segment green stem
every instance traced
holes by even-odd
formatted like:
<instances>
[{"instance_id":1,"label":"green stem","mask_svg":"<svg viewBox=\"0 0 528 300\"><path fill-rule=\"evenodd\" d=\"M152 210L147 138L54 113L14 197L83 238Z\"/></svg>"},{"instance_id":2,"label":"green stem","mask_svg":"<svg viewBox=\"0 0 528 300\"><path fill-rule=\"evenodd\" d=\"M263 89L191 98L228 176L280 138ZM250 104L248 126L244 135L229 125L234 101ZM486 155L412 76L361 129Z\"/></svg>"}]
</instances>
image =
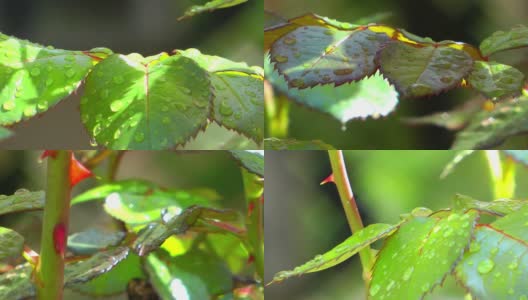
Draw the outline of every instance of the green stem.
<instances>
[{"instance_id":1,"label":"green stem","mask_svg":"<svg viewBox=\"0 0 528 300\"><path fill-rule=\"evenodd\" d=\"M265 83L265 99L266 123L268 127L268 136L275 138L284 138L288 137L289 117L289 108L290 104L287 98L283 96L279 96L275 97L273 93L273 89L270 84Z\"/></svg>"},{"instance_id":2,"label":"green stem","mask_svg":"<svg viewBox=\"0 0 528 300\"><path fill-rule=\"evenodd\" d=\"M360 230L364 227L349 181L345 164L342 151L340 150L328 150L333 176L333 178L338 190L339 194L347 220L352 233L354 233ZM371 276L371 271L374 261L370 247L367 247L362 250L359 253L363 269L363 277L367 285L369 284Z\"/></svg>"},{"instance_id":3,"label":"green stem","mask_svg":"<svg viewBox=\"0 0 528 300\"><path fill-rule=\"evenodd\" d=\"M488 163L488 165L492 182L494 198L496 200L498 199L511 198L514 196L515 186L515 162L511 158L507 158L502 161L498 150L486 150L485 153Z\"/></svg>"},{"instance_id":4,"label":"green stem","mask_svg":"<svg viewBox=\"0 0 528 300\"><path fill-rule=\"evenodd\" d=\"M38 299L45 300L53 299L58 300L62 299L64 274L64 252L57 251L54 236L54 232L57 225L62 224L64 229L63 236L67 237L67 231L69 218L70 196L70 177L69 179L71 152L67 151L56 151L56 156L47 158L47 180L46 201L44 209L40 257L36 270L37 282L37 291Z\"/></svg>"},{"instance_id":5,"label":"green stem","mask_svg":"<svg viewBox=\"0 0 528 300\"><path fill-rule=\"evenodd\" d=\"M264 238L263 215L263 205L260 200L263 194L263 185L259 177L243 169L241 169L243 179L245 194L248 205L253 205L253 210L251 214L247 219L246 224L248 234L249 244L250 245L252 254L254 255L257 272L262 280L264 277Z\"/></svg>"}]
</instances>

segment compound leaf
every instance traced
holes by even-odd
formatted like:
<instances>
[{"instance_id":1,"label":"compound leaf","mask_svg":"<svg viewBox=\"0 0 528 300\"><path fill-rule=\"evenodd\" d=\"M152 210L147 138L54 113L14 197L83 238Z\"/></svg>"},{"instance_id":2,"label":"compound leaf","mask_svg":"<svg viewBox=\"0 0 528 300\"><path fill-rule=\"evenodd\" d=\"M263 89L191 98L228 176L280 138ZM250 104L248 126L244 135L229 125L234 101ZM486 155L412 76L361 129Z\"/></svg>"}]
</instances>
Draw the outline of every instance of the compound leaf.
<instances>
[{"instance_id":1,"label":"compound leaf","mask_svg":"<svg viewBox=\"0 0 528 300\"><path fill-rule=\"evenodd\" d=\"M374 58L380 47L391 39L384 33L378 33L362 27L354 30L342 30L317 26L305 26L297 28L281 37L274 44L270 51L271 59L280 75L284 76L289 86L301 89L323 84L333 83L337 86L349 82L356 81L374 73L377 68Z\"/></svg>"},{"instance_id":2,"label":"compound leaf","mask_svg":"<svg viewBox=\"0 0 528 300\"><path fill-rule=\"evenodd\" d=\"M490 112L483 110L475 115L468 126L463 130L457 134L455 141L451 149L462 150L489 148L500 144L509 137L528 131L528 97L521 97L514 99L500 102L496 104L494 110Z\"/></svg>"},{"instance_id":3,"label":"compound leaf","mask_svg":"<svg viewBox=\"0 0 528 300\"><path fill-rule=\"evenodd\" d=\"M493 98L497 97L498 98L507 96L518 95L522 89L524 78L524 74L515 68L510 66L494 62L478 61L474 62L473 70L469 76L468 81L471 86L488 97Z\"/></svg>"},{"instance_id":4,"label":"compound leaf","mask_svg":"<svg viewBox=\"0 0 528 300\"><path fill-rule=\"evenodd\" d=\"M209 72L212 85L214 89L214 111L213 118L218 124L227 128L238 132L253 140L258 144L262 143L264 127L263 72L262 68L254 66L250 68L246 63L234 62L221 57L202 54L196 49L190 49L183 51L175 51L178 54L192 59Z\"/></svg>"},{"instance_id":5,"label":"compound leaf","mask_svg":"<svg viewBox=\"0 0 528 300\"><path fill-rule=\"evenodd\" d=\"M315 256L315 258L298 267L293 270L280 272L275 275L271 283L280 282L288 278L295 276L300 276L309 273L324 270L339 264L357 253L364 248L380 239L389 235L396 230L398 225L380 224L372 224L357 232L340 244L324 254Z\"/></svg>"},{"instance_id":6,"label":"compound leaf","mask_svg":"<svg viewBox=\"0 0 528 300\"><path fill-rule=\"evenodd\" d=\"M264 140L266 150L335 150L335 148L319 140L306 141L302 141L291 139L284 139L270 138Z\"/></svg>"},{"instance_id":7,"label":"compound leaf","mask_svg":"<svg viewBox=\"0 0 528 300\"><path fill-rule=\"evenodd\" d=\"M100 252L83 261L72 263L65 266L64 277L65 286L71 286L76 284L85 283L108 272L120 262L126 258L129 253L129 247L118 247L110 250Z\"/></svg>"},{"instance_id":8,"label":"compound leaf","mask_svg":"<svg viewBox=\"0 0 528 300\"><path fill-rule=\"evenodd\" d=\"M30 298L35 296L36 292L35 287L32 282L31 279L33 268L30 264L26 263L18 266L14 269L0 275L0 299L5 299L20 300Z\"/></svg>"},{"instance_id":9,"label":"compound leaf","mask_svg":"<svg viewBox=\"0 0 528 300\"><path fill-rule=\"evenodd\" d=\"M528 207L526 206L521 209L487 225L481 225L477 228L474 240L469 250L456 268L456 274L458 281L462 284L478 299L526 299L528 295L528 287L525 283L528 275L528 233L525 228L528 215Z\"/></svg>"},{"instance_id":10,"label":"compound leaf","mask_svg":"<svg viewBox=\"0 0 528 300\"><path fill-rule=\"evenodd\" d=\"M171 56L164 53L145 58L138 54L122 55L112 55L97 65L87 78L85 92L81 100L81 117L85 126L98 143L112 149L165 149L184 144L206 126L210 114L213 93L207 73L191 59L177 55Z\"/></svg>"},{"instance_id":11,"label":"compound leaf","mask_svg":"<svg viewBox=\"0 0 528 300\"><path fill-rule=\"evenodd\" d=\"M81 82L99 58L96 54L89 51L71 51L55 49L4 35L0 33L0 56L3 60L0 64L0 125L8 125L28 119L40 113L44 112L77 89Z\"/></svg>"},{"instance_id":12,"label":"compound leaf","mask_svg":"<svg viewBox=\"0 0 528 300\"><path fill-rule=\"evenodd\" d=\"M250 172L261 177L264 177L264 152L256 150L257 151L251 150L233 150L229 151L234 159L238 161L241 165L243 167Z\"/></svg>"},{"instance_id":13,"label":"compound leaf","mask_svg":"<svg viewBox=\"0 0 528 300\"><path fill-rule=\"evenodd\" d=\"M528 27L522 25L518 25L507 32L502 31L498 31L493 34L489 37L482 41L480 45L480 50L484 56L488 56L497 52L517 48L524 47L528 47Z\"/></svg>"},{"instance_id":14,"label":"compound leaf","mask_svg":"<svg viewBox=\"0 0 528 300\"><path fill-rule=\"evenodd\" d=\"M223 294L232 290L233 286L232 275L225 263L217 257L198 250L187 253L183 255L173 257L165 252L159 251L148 256L146 260L146 270L149 275L150 280L154 288L163 299L184 299L193 300L210 299L212 295Z\"/></svg>"},{"instance_id":15,"label":"compound leaf","mask_svg":"<svg viewBox=\"0 0 528 300\"><path fill-rule=\"evenodd\" d=\"M116 246L123 240L125 236L125 232L105 232L99 229L91 229L73 234L69 236L67 244L68 250L75 254L80 255L90 255L94 254L100 250L105 249L111 246Z\"/></svg>"},{"instance_id":16,"label":"compound leaf","mask_svg":"<svg viewBox=\"0 0 528 300\"><path fill-rule=\"evenodd\" d=\"M44 208L45 195L44 191L31 192L27 190L23 189L19 189L12 195L8 196L4 195L0 195L0 215L16 212L19 212L29 210L36 210Z\"/></svg>"},{"instance_id":17,"label":"compound leaf","mask_svg":"<svg viewBox=\"0 0 528 300\"><path fill-rule=\"evenodd\" d=\"M435 46L431 45L419 47L399 42L392 42L385 46L380 52L377 59L380 65L380 69L385 77L395 86L402 96L409 97L417 97L433 95L451 89L460 84L463 78L467 76L472 69L473 65L473 59L467 52L450 47L448 44Z\"/></svg>"},{"instance_id":18,"label":"compound leaf","mask_svg":"<svg viewBox=\"0 0 528 300\"><path fill-rule=\"evenodd\" d=\"M17 232L7 228L0 227L0 245L2 245L0 248L0 261L7 258L19 256L22 253L24 244L24 238Z\"/></svg>"},{"instance_id":19,"label":"compound leaf","mask_svg":"<svg viewBox=\"0 0 528 300\"><path fill-rule=\"evenodd\" d=\"M283 77L275 70L268 57L265 60L265 66L266 78L273 86L276 90L285 95L290 99L300 104L330 115L339 121L343 124L354 118L365 118L369 116L378 117L387 115L394 110L398 102L398 95L393 86L388 83L384 78L377 74L369 78L335 87L329 84L325 85L315 86L309 89L289 88L287 83Z\"/></svg>"},{"instance_id":20,"label":"compound leaf","mask_svg":"<svg viewBox=\"0 0 528 300\"><path fill-rule=\"evenodd\" d=\"M206 3L202 5L197 5L193 6L186 11L183 16L179 17L178 20L180 20L194 16L206 12L210 12L218 9L230 7L244 3L249 0L214 0Z\"/></svg>"},{"instance_id":21,"label":"compound leaf","mask_svg":"<svg viewBox=\"0 0 528 300\"><path fill-rule=\"evenodd\" d=\"M439 219L432 217L414 217L399 227L397 232L391 235L386 241L379 253L373 269L373 274L369 289L369 299L420 299L437 285L441 284L444 278L448 275L462 255L469 244L478 215L474 210L463 214L452 213L447 217Z\"/></svg>"}]
</instances>

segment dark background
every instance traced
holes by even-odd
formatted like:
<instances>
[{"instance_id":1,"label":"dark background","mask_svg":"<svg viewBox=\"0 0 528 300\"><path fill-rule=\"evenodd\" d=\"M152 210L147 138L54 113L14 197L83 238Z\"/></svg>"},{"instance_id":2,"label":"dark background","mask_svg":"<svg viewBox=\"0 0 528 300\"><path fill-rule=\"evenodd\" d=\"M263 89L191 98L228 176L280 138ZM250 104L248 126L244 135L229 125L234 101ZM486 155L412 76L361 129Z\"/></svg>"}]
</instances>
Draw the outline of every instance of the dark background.
<instances>
[{"instance_id":1,"label":"dark background","mask_svg":"<svg viewBox=\"0 0 528 300\"><path fill-rule=\"evenodd\" d=\"M292 0L288 1L276 0L265 0L265 9L285 18L293 18L310 12L342 21L353 23L360 18L386 12L391 13L391 17L381 22L392 26L402 28L420 36L428 36L435 40L452 40L465 42L478 46L482 40L496 31L509 29L516 24L528 24L528 1L524 0L397 0L364 1L334 0L321 1L317 0ZM293 104L290 116L290 137L302 140L320 139L340 149L449 149L454 137L453 133L437 127L429 126L412 127L401 122L402 117L421 116L435 112L446 111L464 102L481 96L468 89L456 89L447 93L430 98L402 99L394 112L387 117L376 120L351 120L347 125L347 130L343 132L339 122L328 116ZM510 51L493 56L492 60L516 66L524 73L528 75L528 49ZM525 137L511 139L503 148L528 148L528 141Z\"/></svg>"},{"instance_id":2,"label":"dark background","mask_svg":"<svg viewBox=\"0 0 528 300\"><path fill-rule=\"evenodd\" d=\"M147 56L178 49L197 48L206 54L217 55L236 61L244 61L251 65L262 65L262 48L263 0L253 0L241 5L204 14L178 22L177 18L189 7L207 1L185 0L118 0L106 1L102 0L82 1L56 0L0 0L0 32L42 44L70 50L86 50L97 47L107 47L118 53L128 54L134 52ZM89 137L81 122L78 111L79 99L78 95L72 95L40 117L15 126L15 137L0 143L0 147L6 149L33 149L52 148L85 149L90 148ZM187 148L210 149L215 145L237 137L234 133L213 124L206 133L202 133Z\"/></svg>"}]
</instances>

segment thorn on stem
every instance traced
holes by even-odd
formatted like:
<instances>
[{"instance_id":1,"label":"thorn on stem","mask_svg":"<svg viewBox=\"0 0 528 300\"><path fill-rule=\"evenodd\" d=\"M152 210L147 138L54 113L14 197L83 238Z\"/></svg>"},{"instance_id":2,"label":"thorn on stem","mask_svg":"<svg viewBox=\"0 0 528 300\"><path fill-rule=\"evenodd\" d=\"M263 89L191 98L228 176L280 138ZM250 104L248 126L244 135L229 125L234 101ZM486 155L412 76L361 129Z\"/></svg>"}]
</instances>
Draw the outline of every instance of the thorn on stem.
<instances>
[{"instance_id":1,"label":"thorn on stem","mask_svg":"<svg viewBox=\"0 0 528 300\"><path fill-rule=\"evenodd\" d=\"M321 180L320 185L323 185L331 182L334 183L335 183L334 178L334 174L332 173L322 181Z\"/></svg>"}]
</instances>

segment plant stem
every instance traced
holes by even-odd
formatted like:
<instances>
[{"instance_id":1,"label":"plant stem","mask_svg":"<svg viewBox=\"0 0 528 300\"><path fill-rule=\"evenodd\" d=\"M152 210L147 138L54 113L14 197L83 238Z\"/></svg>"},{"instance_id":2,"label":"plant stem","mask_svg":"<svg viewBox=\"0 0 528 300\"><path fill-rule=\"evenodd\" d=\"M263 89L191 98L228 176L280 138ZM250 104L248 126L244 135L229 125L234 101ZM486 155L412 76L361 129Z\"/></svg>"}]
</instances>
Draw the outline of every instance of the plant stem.
<instances>
[{"instance_id":1,"label":"plant stem","mask_svg":"<svg viewBox=\"0 0 528 300\"><path fill-rule=\"evenodd\" d=\"M328 150L334 181L337 187L339 194L347 220L352 233L354 233L360 230L364 227L354 196L352 189L350 185L344 160L342 150ZM367 247L362 250L359 253L363 269L363 277L367 285L369 284L371 277L371 271L374 261L370 247Z\"/></svg>"},{"instance_id":2,"label":"plant stem","mask_svg":"<svg viewBox=\"0 0 528 300\"><path fill-rule=\"evenodd\" d=\"M512 198L514 194L515 188L515 162L511 158L507 158L502 161L498 150L486 150L485 153L487 159L493 186L494 199L497 200L497 199Z\"/></svg>"},{"instance_id":3,"label":"plant stem","mask_svg":"<svg viewBox=\"0 0 528 300\"><path fill-rule=\"evenodd\" d=\"M58 300L62 299L64 274L64 251L57 251L55 231L57 225L62 226L64 239L63 250L66 246L65 239L67 232L69 218L70 196L70 165L71 153L68 151L56 151L54 157L47 158L47 180L46 201L44 209L40 257L36 270L37 282L37 291L38 299L45 300L53 299Z\"/></svg>"},{"instance_id":4,"label":"plant stem","mask_svg":"<svg viewBox=\"0 0 528 300\"><path fill-rule=\"evenodd\" d=\"M288 136L289 118L289 102L287 98L283 96L274 96L273 89L270 84L266 82L265 85L265 97L266 123L268 126L268 135L275 138L285 138Z\"/></svg>"},{"instance_id":5,"label":"plant stem","mask_svg":"<svg viewBox=\"0 0 528 300\"><path fill-rule=\"evenodd\" d=\"M251 248L251 251L254 256L257 272L262 280L264 277L264 247L263 214L263 203L260 201L263 194L263 185L259 177L241 168L244 186L245 195L247 200L248 206L253 206L252 213L246 218L246 225L248 234L249 244Z\"/></svg>"}]
</instances>

